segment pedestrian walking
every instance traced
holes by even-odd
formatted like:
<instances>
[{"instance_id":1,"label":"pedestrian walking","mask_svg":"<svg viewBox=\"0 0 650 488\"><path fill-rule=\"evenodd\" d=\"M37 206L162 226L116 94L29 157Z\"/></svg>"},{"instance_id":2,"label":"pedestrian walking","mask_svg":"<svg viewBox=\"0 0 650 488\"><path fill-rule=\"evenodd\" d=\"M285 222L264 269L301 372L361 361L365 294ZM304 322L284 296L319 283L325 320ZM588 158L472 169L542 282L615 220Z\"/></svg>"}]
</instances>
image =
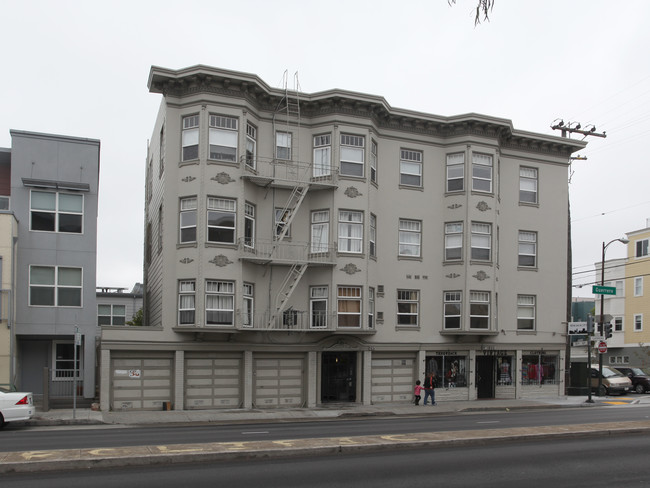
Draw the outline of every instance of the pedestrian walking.
<instances>
[{"instance_id":1,"label":"pedestrian walking","mask_svg":"<svg viewBox=\"0 0 650 488\"><path fill-rule=\"evenodd\" d=\"M424 385L423 385L425 393L423 405L427 405L427 400L431 397L431 404L436 406L435 397L435 379L433 373L428 373L424 381Z\"/></svg>"},{"instance_id":2,"label":"pedestrian walking","mask_svg":"<svg viewBox=\"0 0 650 488\"><path fill-rule=\"evenodd\" d=\"M421 399L421 390L422 392L423 388L421 385L421 381L417 379L414 391L414 401L415 405L419 405L419 403Z\"/></svg>"}]
</instances>

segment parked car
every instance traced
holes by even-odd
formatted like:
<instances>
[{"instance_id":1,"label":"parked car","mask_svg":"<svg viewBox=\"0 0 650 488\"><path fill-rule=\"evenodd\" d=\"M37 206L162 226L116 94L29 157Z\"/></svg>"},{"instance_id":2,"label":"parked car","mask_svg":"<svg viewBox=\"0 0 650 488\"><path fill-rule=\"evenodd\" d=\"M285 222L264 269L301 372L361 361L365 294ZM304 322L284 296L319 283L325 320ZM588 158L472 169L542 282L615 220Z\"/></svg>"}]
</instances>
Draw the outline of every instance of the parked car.
<instances>
[{"instance_id":1,"label":"parked car","mask_svg":"<svg viewBox=\"0 0 650 488\"><path fill-rule=\"evenodd\" d=\"M618 371L603 365L602 372L602 378L600 390L598 388L599 371L598 368L591 368L591 388L597 395L602 396L613 394L624 394L632 389L632 383L630 379Z\"/></svg>"},{"instance_id":2,"label":"parked car","mask_svg":"<svg viewBox=\"0 0 650 488\"><path fill-rule=\"evenodd\" d=\"M615 369L621 373L629 378L632 382L632 388L636 393L641 394L650 391L650 376L647 372L640 368L636 367L621 367L617 366L613 369Z\"/></svg>"},{"instance_id":3,"label":"parked car","mask_svg":"<svg viewBox=\"0 0 650 488\"><path fill-rule=\"evenodd\" d=\"M11 391L0 387L0 428L4 427L6 423L15 421L28 420L34 415L35 410L32 393Z\"/></svg>"}]
</instances>

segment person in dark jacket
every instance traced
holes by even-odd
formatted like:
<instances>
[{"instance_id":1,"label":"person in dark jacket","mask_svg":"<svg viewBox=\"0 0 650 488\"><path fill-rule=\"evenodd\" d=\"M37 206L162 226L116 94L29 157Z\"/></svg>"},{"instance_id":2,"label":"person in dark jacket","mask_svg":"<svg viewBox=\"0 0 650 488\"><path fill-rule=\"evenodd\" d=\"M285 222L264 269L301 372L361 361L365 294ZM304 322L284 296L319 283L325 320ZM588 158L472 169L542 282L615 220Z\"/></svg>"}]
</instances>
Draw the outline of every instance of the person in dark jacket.
<instances>
[{"instance_id":1,"label":"person in dark jacket","mask_svg":"<svg viewBox=\"0 0 650 488\"><path fill-rule=\"evenodd\" d=\"M423 387L424 387L425 394L424 398L423 405L427 405L427 401L430 396L431 400L431 404L436 406L435 397L435 381L433 373L428 373L424 381Z\"/></svg>"}]
</instances>

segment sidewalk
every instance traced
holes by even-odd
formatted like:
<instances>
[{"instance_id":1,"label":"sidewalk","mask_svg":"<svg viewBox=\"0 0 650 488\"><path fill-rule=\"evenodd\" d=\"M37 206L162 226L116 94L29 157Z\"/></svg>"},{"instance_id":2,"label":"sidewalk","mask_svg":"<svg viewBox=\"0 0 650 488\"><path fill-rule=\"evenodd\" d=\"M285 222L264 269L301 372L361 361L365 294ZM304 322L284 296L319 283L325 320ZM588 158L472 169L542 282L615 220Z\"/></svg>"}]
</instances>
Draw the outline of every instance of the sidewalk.
<instances>
[{"instance_id":1,"label":"sidewalk","mask_svg":"<svg viewBox=\"0 0 650 488\"><path fill-rule=\"evenodd\" d=\"M102 412L89 409L53 409L47 412L37 410L36 415L23 424L33 426L107 424L120 425L141 425L165 423L179 424L196 422L229 423L240 423L263 422L275 420L307 420L378 416L412 416L446 414L461 412L469 412L570 407L593 406L597 404L586 404L586 396L565 396L559 397L517 400L486 400L447 402L440 402L436 405L390 404L369 405L349 404L336 404L320 406L315 408L285 409L238 409L147 411L116 411Z\"/></svg>"}]
</instances>

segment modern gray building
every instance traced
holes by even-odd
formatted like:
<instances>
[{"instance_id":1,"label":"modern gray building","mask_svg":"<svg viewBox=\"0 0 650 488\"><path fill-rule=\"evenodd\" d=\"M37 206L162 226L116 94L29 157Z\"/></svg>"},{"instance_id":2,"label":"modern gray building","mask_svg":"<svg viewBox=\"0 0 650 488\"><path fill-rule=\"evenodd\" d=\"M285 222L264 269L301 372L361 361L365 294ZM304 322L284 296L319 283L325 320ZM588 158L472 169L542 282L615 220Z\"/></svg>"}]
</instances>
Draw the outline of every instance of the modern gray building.
<instances>
[{"instance_id":1,"label":"modern gray building","mask_svg":"<svg viewBox=\"0 0 650 488\"><path fill-rule=\"evenodd\" d=\"M12 384L21 389L31 391L38 397L43 393L44 368L49 368L50 393L71 397L70 383L77 369L77 393L80 398L92 399L96 397L95 384L96 343L98 337L96 295L96 259L98 192L100 144L99 140L12 130L12 146L10 150L10 189L8 209L17 219L17 244L13 300L15 318L11 335L16 347L11 351Z\"/></svg>"},{"instance_id":2,"label":"modern gray building","mask_svg":"<svg viewBox=\"0 0 650 488\"><path fill-rule=\"evenodd\" d=\"M199 65L179 70L151 67L149 91L163 96L147 155L145 253L145 327L103 327L101 349L101 409L181 409L309 407L332 402L374 403L411 402L414 382L430 372L438 377L437 401L485 398L520 398L563 394L567 317L568 167L571 154L585 146L583 142L515 129L510 120L472 113L447 117L392 107L383 97L337 89L307 94L285 86L274 89L255 75Z\"/></svg>"}]
</instances>

